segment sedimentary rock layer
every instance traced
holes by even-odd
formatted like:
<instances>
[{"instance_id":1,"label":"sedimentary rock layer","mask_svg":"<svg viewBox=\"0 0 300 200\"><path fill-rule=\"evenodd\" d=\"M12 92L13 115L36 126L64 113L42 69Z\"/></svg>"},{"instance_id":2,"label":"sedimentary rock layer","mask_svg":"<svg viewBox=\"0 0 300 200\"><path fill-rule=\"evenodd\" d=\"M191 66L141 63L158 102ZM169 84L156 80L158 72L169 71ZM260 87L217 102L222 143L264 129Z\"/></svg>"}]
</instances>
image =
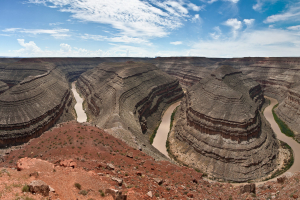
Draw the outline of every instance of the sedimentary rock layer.
<instances>
[{"instance_id":1,"label":"sedimentary rock layer","mask_svg":"<svg viewBox=\"0 0 300 200\"><path fill-rule=\"evenodd\" d=\"M85 98L87 107L87 113L91 122L105 129L116 127L122 128L133 133L139 144L143 144L148 146L153 150L154 148L148 143L149 136L158 124L162 113L165 108L173 102L183 97L183 92L176 79L159 70L158 68L151 64L135 62L127 62L125 63L104 63L93 69L88 71L81 75L77 82L77 86Z\"/></svg>"},{"instance_id":2,"label":"sedimentary rock layer","mask_svg":"<svg viewBox=\"0 0 300 200\"><path fill-rule=\"evenodd\" d=\"M34 137L38 136L50 127L54 125L59 119L69 111L69 107L72 103L72 96L70 92L69 85L64 75L57 69L52 69L43 74L35 76L29 76L13 87L0 95L0 147L23 143Z\"/></svg>"},{"instance_id":3,"label":"sedimentary rock layer","mask_svg":"<svg viewBox=\"0 0 300 200\"><path fill-rule=\"evenodd\" d=\"M177 157L185 163L192 166L200 169L219 179L241 182L262 177L276 168L279 145L272 130L266 122L260 111L260 109L264 101L262 90L259 84L243 74L229 66L222 66L213 72L210 77L206 77L189 89L182 103L177 116L178 120L175 127L175 144L171 144L172 150Z\"/></svg>"},{"instance_id":4,"label":"sedimentary rock layer","mask_svg":"<svg viewBox=\"0 0 300 200\"><path fill-rule=\"evenodd\" d=\"M0 94L7 90L8 88L9 90L9 88L7 84L1 81L0 82Z\"/></svg>"},{"instance_id":5,"label":"sedimentary rock layer","mask_svg":"<svg viewBox=\"0 0 300 200\"><path fill-rule=\"evenodd\" d=\"M300 134L300 103L299 95L300 97L300 91L299 87L300 83L300 58L291 57L293 58L259 57L237 58L227 59L193 58L160 58L155 59L153 62L164 71L171 75L177 76L183 85L188 86L195 84L195 83L208 75L207 69L215 69L219 66L225 65L229 65L237 69L239 69L245 74L257 81L261 85L265 95L275 98L280 102L276 112L281 119L285 121L288 125L296 134Z\"/></svg>"}]
</instances>

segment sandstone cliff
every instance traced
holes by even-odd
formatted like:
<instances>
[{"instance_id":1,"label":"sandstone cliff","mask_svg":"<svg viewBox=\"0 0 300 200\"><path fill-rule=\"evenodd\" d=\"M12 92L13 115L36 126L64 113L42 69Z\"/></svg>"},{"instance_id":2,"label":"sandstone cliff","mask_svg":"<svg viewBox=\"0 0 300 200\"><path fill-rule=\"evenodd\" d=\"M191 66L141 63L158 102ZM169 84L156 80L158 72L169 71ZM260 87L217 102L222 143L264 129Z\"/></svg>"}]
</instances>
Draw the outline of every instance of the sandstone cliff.
<instances>
[{"instance_id":1,"label":"sandstone cliff","mask_svg":"<svg viewBox=\"0 0 300 200\"><path fill-rule=\"evenodd\" d=\"M264 101L262 90L259 84L243 74L239 71L229 66L222 66L217 69L209 76L203 79L188 90L176 117L177 121L174 131L174 137L171 141L171 150L176 157L183 162L193 167L198 168L210 174L215 178L223 180L241 182L262 177L274 170L277 164L278 151L279 145L272 130L261 113L260 109Z\"/></svg>"},{"instance_id":2,"label":"sandstone cliff","mask_svg":"<svg viewBox=\"0 0 300 200\"><path fill-rule=\"evenodd\" d=\"M119 128L121 134L116 136L122 138L126 133L132 134L137 146L144 144L143 149L151 149L148 153L151 151L159 152L148 143L150 135L158 124L162 113L171 103L183 97L183 92L176 79L159 70L158 68L151 64L135 62L129 62L125 63L104 63L93 69L88 71L81 75L77 82L77 86L85 98L87 108L86 110L91 122L104 129ZM125 139L130 145L134 146L134 144L130 143L129 139Z\"/></svg>"},{"instance_id":3,"label":"sandstone cliff","mask_svg":"<svg viewBox=\"0 0 300 200\"><path fill-rule=\"evenodd\" d=\"M34 76L28 76L22 81L0 95L0 145L1 147L19 144L26 142L31 138L39 136L45 131L56 123L63 116L67 118L65 120L75 119L70 113L73 108L71 106L73 100L70 92L69 85L64 75L57 69L53 68L46 73Z\"/></svg>"},{"instance_id":4,"label":"sandstone cliff","mask_svg":"<svg viewBox=\"0 0 300 200\"><path fill-rule=\"evenodd\" d=\"M176 77L179 79L181 84L185 86L190 86L196 83L200 80L209 75L210 71L217 68L218 66L229 65L240 70L247 75L261 84L264 95L269 96L278 100L280 104L276 110L277 115L298 135L300 132L300 116L299 112L300 108L300 91L299 87L300 81L300 58L291 57L293 58L284 58L255 57L241 58L223 59L209 58L203 58L199 57L193 58L185 57L187 58L156 58L153 62L160 68L167 73Z\"/></svg>"}]
</instances>

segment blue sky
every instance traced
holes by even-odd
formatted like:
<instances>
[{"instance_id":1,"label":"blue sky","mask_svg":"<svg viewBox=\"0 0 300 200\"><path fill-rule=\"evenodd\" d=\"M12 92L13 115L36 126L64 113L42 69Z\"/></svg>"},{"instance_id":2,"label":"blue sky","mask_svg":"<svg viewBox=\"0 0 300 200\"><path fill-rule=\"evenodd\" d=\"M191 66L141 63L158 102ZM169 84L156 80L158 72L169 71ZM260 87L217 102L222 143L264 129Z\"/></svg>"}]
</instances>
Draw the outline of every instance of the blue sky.
<instances>
[{"instance_id":1,"label":"blue sky","mask_svg":"<svg viewBox=\"0 0 300 200\"><path fill-rule=\"evenodd\" d=\"M290 0L0 0L0 56L41 57L78 57L124 56L137 57L174 56L236 57L258 56L262 57L281 56L300 56L300 1Z\"/></svg>"}]
</instances>

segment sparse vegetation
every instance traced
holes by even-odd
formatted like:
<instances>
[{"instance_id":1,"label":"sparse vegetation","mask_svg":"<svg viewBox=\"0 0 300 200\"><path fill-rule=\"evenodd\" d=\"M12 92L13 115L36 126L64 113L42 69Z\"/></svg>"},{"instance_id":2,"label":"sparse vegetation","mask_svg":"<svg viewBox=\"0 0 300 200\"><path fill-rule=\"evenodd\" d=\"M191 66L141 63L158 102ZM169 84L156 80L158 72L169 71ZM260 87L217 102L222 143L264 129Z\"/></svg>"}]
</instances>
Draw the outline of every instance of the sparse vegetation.
<instances>
[{"instance_id":1,"label":"sparse vegetation","mask_svg":"<svg viewBox=\"0 0 300 200\"><path fill-rule=\"evenodd\" d=\"M75 183L74 185L77 189L81 190L81 185L79 183Z\"/></svg>"},{"instance_id":2,"label":"sparse vegetation","mask_svg":"<svg viewBox=\"0 0 300 200\"><path fill-rule=\"evenodd\" d=\"M158 125L155 129L150 137L150 144L153 144L154 139L156 135L158 129L161 123L161 120Z\"/></svg>"},{"instance_id":3,"label":"sparse vegetation","mask_svg":"<svg viewBox=\"0 0 300 200\"><path fill-rule=\"evenodd\" d=\"M99 190L100 195L103 197L105 196L105 193L101 190Z\"/></svg>"},{"instance_id":4,"label":"sparse vegetation","mask_svg":"<svg viewBox=\"0 0 300 200\"><path fill-rule=\"evenodd\" d=\"M284 173L285 172L293 165L294 161L293 151L291 147L286 143L282 141L280 141L280 145L285 149L288 149L290 153L290 157L285 166L282 168L275 171L270 178L264 179L267 180L268 180L276 177Z\"/></svg>"},{"instance_id":5,"label":"sparse vegetation","mask_svg":"<svg viewBox=\"0 0 300 200\"><path fill-rule=\"evenodd\" d=\"M285 123L286 122L284 122L279 118L275 112L275 108L279 106L278 105L277 103L273 108L272 111L274 119L278 125L282 133L283 133L287 136L289 137L293 137L295 136L292 130L290 129L289 128Z\"/></svg>"},{"instance_id":6,"label":"sparse vegetation","mask_svg":"<svg viewBox=\"0 0 300 200\"><path fill-rule=\"evenodd\" d=\"M85 190L81 190L80 192L79 190L79 194L83 195L84 196L85 196L89 193Z\"/></svg>"},{"instance_id":7,"label":"sparse vegetation","mask_svg":"<svg viewBox=\"0 0 300 200\"><path fill-rule=\"evenodd\" d=\"M22 191L23 192L29 192L29 186L27 184L23 186Z\"/></svg>"}]
</instances>

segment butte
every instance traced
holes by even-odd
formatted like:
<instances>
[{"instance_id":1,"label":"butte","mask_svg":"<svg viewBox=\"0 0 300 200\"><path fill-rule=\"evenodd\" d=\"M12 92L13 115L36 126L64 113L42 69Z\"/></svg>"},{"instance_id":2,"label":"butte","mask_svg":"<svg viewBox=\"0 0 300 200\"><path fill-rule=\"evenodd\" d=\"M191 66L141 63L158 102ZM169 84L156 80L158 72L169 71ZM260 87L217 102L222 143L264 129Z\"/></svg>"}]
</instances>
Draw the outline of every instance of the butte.
<instances>
[{"instance_id":1,"label":"butte","mask_svg":"<svg viewBox=\"0 0 300 200\"><path fill-rule=\"evenodd\" d=\"M276 168L279 149L279 143L269 124L264 117L261 111L264 101L263 93L260 85L255 81L230 66L222 66L213 71L211 75L204 78L198 83L192 86L187 92L176 114L175 119L176 124L169 138L171 152L178 160L192 167L197 168L216 179L223 181L245 182L246 181L264 177Z\"/></svg>"}]
</instances>

